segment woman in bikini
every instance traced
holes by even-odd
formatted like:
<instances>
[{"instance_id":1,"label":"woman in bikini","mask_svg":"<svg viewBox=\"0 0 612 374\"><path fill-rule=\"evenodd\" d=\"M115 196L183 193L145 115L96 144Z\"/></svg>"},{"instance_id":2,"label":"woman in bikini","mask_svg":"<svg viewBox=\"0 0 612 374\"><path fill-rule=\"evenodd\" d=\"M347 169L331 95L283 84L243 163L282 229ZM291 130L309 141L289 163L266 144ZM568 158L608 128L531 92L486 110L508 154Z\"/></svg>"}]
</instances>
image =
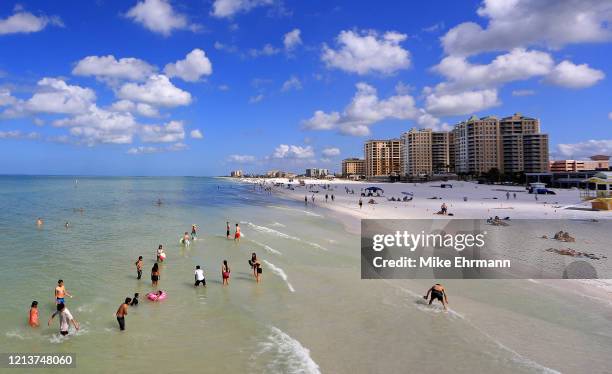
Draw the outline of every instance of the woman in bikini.
<instances>
[{"instance_id":1,"label":"woman in bikini","mask_svg":"<svg viewBox=\"0 0 612 374\"><path fill-rule=\"evenodd\" d=\"M229 285L230 271L231 273L231 271L227 262L227 260L224 260L222 265L221 272L223 281L223 285Z\"/></svg>"}]
</instances>

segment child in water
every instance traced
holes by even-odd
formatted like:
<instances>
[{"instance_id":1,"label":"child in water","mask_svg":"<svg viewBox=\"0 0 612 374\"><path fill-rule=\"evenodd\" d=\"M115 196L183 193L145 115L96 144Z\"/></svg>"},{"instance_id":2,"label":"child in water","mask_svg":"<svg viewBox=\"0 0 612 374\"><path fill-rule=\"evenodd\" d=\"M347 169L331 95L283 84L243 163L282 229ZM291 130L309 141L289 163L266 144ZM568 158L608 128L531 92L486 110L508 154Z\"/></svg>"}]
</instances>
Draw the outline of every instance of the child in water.
<instances>
[{"instance_id":1,"label":"child in water","mask_svg":"<svg viewBox=\"0 0 612 374\"><path fill-rule=\"evenodd\" d=\"M32 327L38 327L39 325L39 320L38 303L37 301L33 301L31 305L31 308L29 314L29 325Z\"/></svg>"},{"instance_id":2,"label":"child in water","mask_svg":"<svg viewBox=\"0 0 612 374\"><path fill-rule=\"evenodd\" d=\"M134 306L138 305L139 301L138 302L139 293L135 293L134 296L131 301L130 306Z\"/></svg>"}]
</instances>

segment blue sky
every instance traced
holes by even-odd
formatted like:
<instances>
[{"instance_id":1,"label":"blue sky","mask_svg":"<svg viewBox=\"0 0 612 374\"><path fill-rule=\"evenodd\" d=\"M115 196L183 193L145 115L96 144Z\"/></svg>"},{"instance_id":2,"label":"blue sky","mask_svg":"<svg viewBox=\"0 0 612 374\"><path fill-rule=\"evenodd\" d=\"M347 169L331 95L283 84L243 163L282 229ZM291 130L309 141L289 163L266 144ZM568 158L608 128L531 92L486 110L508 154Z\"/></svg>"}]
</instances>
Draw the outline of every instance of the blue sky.
<instances>
[{"instance_id":1,"label":"blue sky","mask_svg":"<svg viewBox=\"0 0 612 374\"><path fill-rule=\"evenodd\" d=\"M102 1L2 1L0 11L0 174L186 175L221 175L235 168L250 171L281 169L300 171L311 165L338 170L341 158L360 156L365 139L395 137L413 127L447 128L473 114L505 116L517 112L542 119L542 130L549 133L554 157L584 157L597 153L612 154L612 111L610 75L612 5L599 0L512 0L407 2L238 0L180 1L176 0Z\"/></svg>"}]
</instances>

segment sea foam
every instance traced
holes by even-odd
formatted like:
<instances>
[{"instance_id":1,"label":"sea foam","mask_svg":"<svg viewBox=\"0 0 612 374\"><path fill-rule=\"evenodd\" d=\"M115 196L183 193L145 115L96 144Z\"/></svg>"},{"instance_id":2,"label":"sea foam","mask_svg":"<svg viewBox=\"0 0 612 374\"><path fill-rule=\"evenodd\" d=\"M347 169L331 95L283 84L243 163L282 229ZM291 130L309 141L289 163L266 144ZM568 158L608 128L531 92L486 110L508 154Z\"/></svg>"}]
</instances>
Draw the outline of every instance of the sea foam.
<instances>
[{"instance_id":1,"label":"sea foam","mask_svg":"<svg viewBox=\"0 0 612 374\"><path fill-rule=\"evenodd\" d=\"M260 350L258 354L268 353L273 355L273 359L267 366L268 372L276 373L309 374L321 374L319 366L310 356L310 351L306 348L298 341L276 327L270 326L271 333L264 342L259 343Z\"/></svg>"},{"instance_id":2,"label":"sea foam","mask_svg":"<svg viewBox=\"0 0 612 374\"><path fill-rule=\"evenodd\" d=\"M271 263L265 260L263 260L273 273L277 275L284 280L288 287L291 292L295 292L295 290L291 284L292 283L288 282L288 278L286 274L283 269L278 267Z\"/></svg>"}]
</instances>

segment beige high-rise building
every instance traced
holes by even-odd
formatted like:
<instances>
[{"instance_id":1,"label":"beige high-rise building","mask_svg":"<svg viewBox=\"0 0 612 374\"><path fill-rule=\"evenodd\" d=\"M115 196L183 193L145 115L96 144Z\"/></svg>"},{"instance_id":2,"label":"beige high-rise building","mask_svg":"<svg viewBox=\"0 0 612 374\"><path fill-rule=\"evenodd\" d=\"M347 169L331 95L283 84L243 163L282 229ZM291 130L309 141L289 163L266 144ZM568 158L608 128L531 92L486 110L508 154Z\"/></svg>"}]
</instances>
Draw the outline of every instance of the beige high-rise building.
<instances>
[{"instance_id":1,"label":"beige high-rise building","mask_svg":"<svg viewBox=\"0 0 612 374\"><path fill-rule=\"evenodd\" d=\"M496 168L503 172L502 159L502 149L500 139L500 128L498 119L492 116L480 118L473 116L471 118L455 126L453 130L455 161L455 171L461 173L469 173L478 175L487 172L493 168Z\"/></svg>"},{"instance_id":2,"label":"beige high-rise building","mask_svg":"<svg viewBox=\"0 0 612 374\"><path fill-rule=\"evenodd\" d=\"M400 139L393 139L389 140L370 140L366 142L364 146L365 166L365 172L366 178L386 177L393 176L399 176L401 172L402 158L402 148Z\"/></svg>"},{"instance_id":3,"label":"beige high-rise building","mask_svg":"<svg viewBox=\"0 0 612 374\"><path fill-rule=\"evenodd\" d=\"M357 177L365 176L365 160L357 158L349 158L342 160L342 176L346 178L353 176L359 176Z\"/></svg>"},{"instance_id":4,"label":"beige high-rise building","mask_svg":"<svg viewBox=\"0 0 612 374\"><path fill-rule=\"evenodd\" d=\"M548 170L548 135L540 133L540 124L538 119L522 116L519 112L513 115L500 120L500 130L502 146L503 172L507 173L526 172L543 172Z\"/></svg>"},{"instance_id":5,"label":"beige high-rise building","mask_svg":"<svg viewBox=\"0 0 612 374\"><path fill-rule=\"evenodd\" d=\"M402 175L409 176L418 176L431 175L433 171L432 166L432 131L429 129L418 130L413 127L411 130L403 134L401 137L403 152Z\"/></svg>"},{"instance_id":6,"label":"beige high-rise building","mask_svg":"<svg viewBox=\"0 0 612 374\"><path fill-rule=\"evenodd\" d=\"M540 133L540 124L538 119L525 117L518 113L500 120L492 116L481 118L473 117L455 126L450 137L452 141L450 159L454 158L455 171L460 173L483 174L496 167L501 173L534 172L544 172L548 170L548 135Z\"/></svg>"},{"instance_id":7,"label":"beige high-rise building","mask_svg":"<svg viewBox=\"0 0 612 374\"><path fill-rule=\"evenodd\" d=\"M403 150L402 174L411 177L430 175L437 173L448 172L450 163L450 137L449 132L437 131L433 131L430 129L424 129L418 130L414 128L403 134L401 138Z\"/></svg>"}]
</instances>

